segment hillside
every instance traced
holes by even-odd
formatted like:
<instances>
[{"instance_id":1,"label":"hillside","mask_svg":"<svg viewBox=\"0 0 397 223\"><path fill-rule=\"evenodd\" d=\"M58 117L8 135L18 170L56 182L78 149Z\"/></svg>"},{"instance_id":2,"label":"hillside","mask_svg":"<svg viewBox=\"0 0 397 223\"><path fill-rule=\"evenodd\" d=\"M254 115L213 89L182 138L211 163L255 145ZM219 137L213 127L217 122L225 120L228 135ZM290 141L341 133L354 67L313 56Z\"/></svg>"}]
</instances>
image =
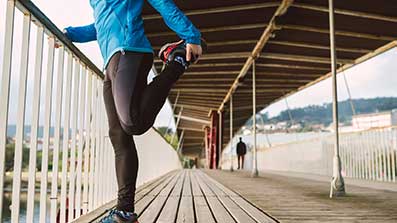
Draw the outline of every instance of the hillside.
<instances>
[{"instance_id":1,"label":"hillside","mask_svg":"<svg viewBox=\"0 0 397 223\"><path fill-rule=\"evenodd\" d=\"M293 118L294 122L299 122L305 125L322 124L326 126L332 122L332 103L325 103L322 105L311 105L301 108L291 109L290 111ZM352 102L355 108L357 114L363 114L384 111L392 110L397 108L397 97L377 97L379 98L365 99L353 99ZM345 101L339 101L339 119L341 123L347 124L351 122L352 116L352 111L349 99ZM285 121L289 122L290 120L289 115L287 110L285 110L275 117L269 118L267 113L262 114L263 119L267 123L275 123ZM247 125L251 125L251 119L247 124Z\"/></svg>"}]
</instances>

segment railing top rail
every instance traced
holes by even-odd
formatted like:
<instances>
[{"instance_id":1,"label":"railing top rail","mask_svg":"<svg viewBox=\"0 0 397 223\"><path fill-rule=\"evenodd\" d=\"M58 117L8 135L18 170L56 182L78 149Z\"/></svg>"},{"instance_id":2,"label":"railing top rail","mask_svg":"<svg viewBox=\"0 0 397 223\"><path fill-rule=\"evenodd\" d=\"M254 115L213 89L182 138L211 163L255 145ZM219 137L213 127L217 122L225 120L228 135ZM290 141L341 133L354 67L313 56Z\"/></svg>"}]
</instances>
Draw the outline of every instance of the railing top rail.
<instances>
[{"instance_id":1,"label":"railing top rail","mask_svg":"<svg viewBox=\"0 0 397 223\"><path fill-rule=\"evenodd\" d=\"M68 39L66 37L48 17L30 0L16 0L17 6L21 11L25 13L27 12L31 14L39 23L43 25L45 29L53 35L75 55L90 69L99 77L102 79L104 78L103 72L87 57Z\"/></svg>"}]
</instances>

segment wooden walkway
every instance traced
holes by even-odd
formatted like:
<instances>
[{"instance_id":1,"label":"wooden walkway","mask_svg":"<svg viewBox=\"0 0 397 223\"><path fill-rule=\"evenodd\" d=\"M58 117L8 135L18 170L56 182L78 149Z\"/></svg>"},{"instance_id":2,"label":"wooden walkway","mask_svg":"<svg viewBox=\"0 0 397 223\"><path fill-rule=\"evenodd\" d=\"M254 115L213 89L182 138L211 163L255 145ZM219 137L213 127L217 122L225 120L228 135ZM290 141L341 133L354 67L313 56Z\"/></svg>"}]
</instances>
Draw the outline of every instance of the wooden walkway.
<instances>
[{"instance_id":1,"label":"wooden walkway","mask_svg":"<svg viewBox=\"0 0 397 223\"><path fill-rule=\"evenodd\" d=\"M195 223L193 222L206 223L216 222L223 223L231 223L235 222L242 223L258 223L277 222L245 199L213 179L203 172L199 170L182 170L172 172L148 184L138 188L136 196L136 211L139 215L139 219L140 223L151 223L155 222L164 223L169 223L173 222L182 223ZM115 203L114 201L106 205L77 220L76 222L96 222L108 212L105 210L114 207Z\"/></svg>"},{"instance_id":2,"label":"wooden walkway","mask_svg":"<svg viewBox=\"0 0 397 223\"><path fill-rule=\"evenodd\" d=\"M291 223L302 222L329 222L348 223L352 222L365 223L397 223L397 192L391 188L397 186L397 184L387 183L380 187L377 183L372 182L376 187L369 188L371 182L365 180L359 184L352 185L351 180L346 179L347 196L330 199L329 197L330 177L317 176L313 175L303 178L302 174L274 173L265 172L261 172L259 178L252 178L250 172L244 171L223 171L205 170L206 174L230 188L237 193L254 203L268 214L274 217L281 222Z\"/></svg>"}]
</instances>

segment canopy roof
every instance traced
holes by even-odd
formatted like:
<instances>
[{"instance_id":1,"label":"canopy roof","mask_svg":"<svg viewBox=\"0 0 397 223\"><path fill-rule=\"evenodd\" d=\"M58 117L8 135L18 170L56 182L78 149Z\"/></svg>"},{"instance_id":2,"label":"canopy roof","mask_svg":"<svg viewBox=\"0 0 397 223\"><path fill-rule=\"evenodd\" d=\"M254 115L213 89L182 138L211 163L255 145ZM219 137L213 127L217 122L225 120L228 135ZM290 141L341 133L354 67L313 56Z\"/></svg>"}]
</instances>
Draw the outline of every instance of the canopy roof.
<instances>
[{"instance_id":1,"label":"canopy roof","mask_svg":"<svg viewBox=\"0 0 397 223\"><path fill-rule=\"evenodd\" d=\"M208 50L199 63L190 67L173 88L169 97L170 102L174 103L179 93L175 111L176 116L183 109L178 131L185 130L183 154L198 154L203 148L204 131L203 126L210 124L209 114L211 110L224 112L224 144L229 143L229 109L230 97L233 92L234 122L234 133L252 116L252 78L251 66L255 57L256 65L257 107L257 112L285 96L318 82L330 75L328 0L199 0L175 0L175 2L201 31L208 44ZM397 30L397 4L391 0L345 0L335 2L335 20L337 53L339 70L346 69L396 46ZM177 41L178 37L168 29L157 12L147 4L143 10L145 30L156 51L166 42ZM160 60L155 60L155 68L159 71L162 66Z\"/></svg>"}]
</instances>

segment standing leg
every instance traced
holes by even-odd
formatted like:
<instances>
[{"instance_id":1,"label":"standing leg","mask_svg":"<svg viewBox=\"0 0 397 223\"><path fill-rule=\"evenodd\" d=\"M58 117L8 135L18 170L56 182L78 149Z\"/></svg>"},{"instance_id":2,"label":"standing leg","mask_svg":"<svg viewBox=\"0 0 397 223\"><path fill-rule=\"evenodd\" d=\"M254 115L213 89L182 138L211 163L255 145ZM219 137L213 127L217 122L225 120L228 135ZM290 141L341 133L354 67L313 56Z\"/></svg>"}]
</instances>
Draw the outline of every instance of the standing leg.
<instances>
[{"instance_id":1,"label":"standing leg","mask_svg":"<svg viewBox=\"0 0 397 223\"><path fill-rule=\"evenodd\" d=\"M242 164L241 165L242 169L244 169L244 163L245 155L243 155L242 154L241 159Z\"/></svg>"},{"instance_id":2,"label":"standing leg","mask_svg":"<svg viewBox=\"0 0 397 223\"><path fill-rule=\"evenodd\" d=\"M117 70L119 56L114 56L110 62L106 74L104 85L104 92L103 92L105 104L109 125L109 136L115 152L115 157L116 173L118 185L118 196L117 209L123 211L134 212L134 198L136 186L136 181L138 169L138 158L136 149L133 138L132 136L127 134L120 125L120 121L116 110L111 80L110 75L114 75Z\"/></svg>"}]
</instances>

